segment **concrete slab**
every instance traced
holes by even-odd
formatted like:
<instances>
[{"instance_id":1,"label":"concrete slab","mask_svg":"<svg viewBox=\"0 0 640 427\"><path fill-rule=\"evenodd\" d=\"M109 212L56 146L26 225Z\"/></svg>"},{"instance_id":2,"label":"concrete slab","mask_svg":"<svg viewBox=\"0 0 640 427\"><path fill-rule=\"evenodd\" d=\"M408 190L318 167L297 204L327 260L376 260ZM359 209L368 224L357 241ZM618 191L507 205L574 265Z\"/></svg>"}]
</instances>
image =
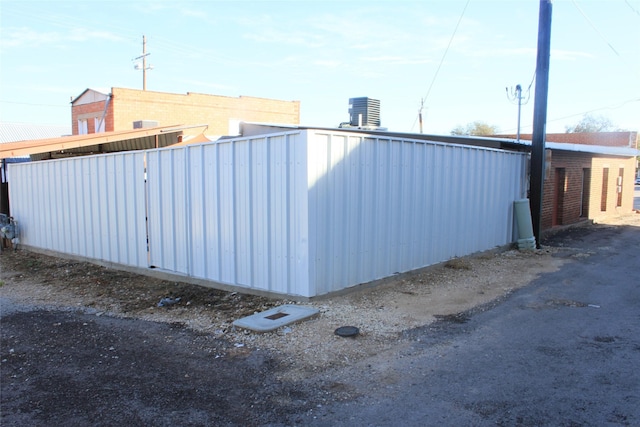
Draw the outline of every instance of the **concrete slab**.
<instances>
[{"instance_id":1,"label":"concrete slab","mask_svg":"<svg viewBox=\"0 0 640 427\"><path fill-rule=\"evenodd\" d=\"M295 305L283 305L233 321L234 326L259 332L267 332L272 331L280 327L312 317L318 314L320 310L310 307Z\"/></svg>"}]
</instances>

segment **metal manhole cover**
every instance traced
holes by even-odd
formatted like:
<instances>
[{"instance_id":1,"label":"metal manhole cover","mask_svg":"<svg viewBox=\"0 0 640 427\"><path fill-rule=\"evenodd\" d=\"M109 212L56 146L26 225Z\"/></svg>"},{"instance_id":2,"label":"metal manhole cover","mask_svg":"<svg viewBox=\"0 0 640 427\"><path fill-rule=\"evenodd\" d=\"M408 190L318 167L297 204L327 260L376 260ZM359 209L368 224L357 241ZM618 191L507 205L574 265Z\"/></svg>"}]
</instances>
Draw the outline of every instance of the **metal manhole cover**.
<instances>
[{"instance_id":1,"label":"metal manhole cover","mask_svg":"<svg viewBox=\"0 0 640 427\"><path fill-rule=\"evenodd\" d=\"M353 326L344 326L340 327L335 330L335 334L342 337L353 337L359 334L359 330L357 327Z\"/></svg>"}]
</instances>

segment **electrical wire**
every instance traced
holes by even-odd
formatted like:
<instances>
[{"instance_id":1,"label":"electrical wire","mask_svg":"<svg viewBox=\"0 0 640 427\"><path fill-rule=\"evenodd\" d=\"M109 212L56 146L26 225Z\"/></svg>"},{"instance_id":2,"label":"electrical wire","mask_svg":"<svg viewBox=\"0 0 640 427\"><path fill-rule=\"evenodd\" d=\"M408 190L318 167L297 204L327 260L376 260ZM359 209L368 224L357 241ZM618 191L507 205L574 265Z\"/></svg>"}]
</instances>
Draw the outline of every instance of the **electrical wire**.
<instances>
[{"instance_id":1,"label":"electrical wire","mask_svg":"<svg viewBox=\"0 0 640 427\"><path fill-rule=\"evenodd\" d=\"M640 97L636 98L633 98L622 102L617 104L606 106L596 108L580 113L570 115L553 119L548 121L558 121L579 116L581 116L599 111L604 110L611 110L620 108L630 103L635 102L640 102Z\"/></svg>"},{"instance_id":2,"label":"electrical wire","mask_svg":"<svg viewBox=\"0 0 640 427\"><path fill-rule=\"evenodd\" d=\"M635 12L636 14L640 16L640 11L639 11L630 4L628 0L625 0L625 2L629 8Z\"/></svg>"},{"instance_id":3,"label":"electrical wire","mask_svg":"<svg viewBox=\"0 0 640 427\"><path fill-rule=\"evenodd\" d=\"M640 102L640 97L636 97L638 98L633 98L614 104L606 106L598 107L590 110L561 117L552 118L547 120L547 123L552 122L556 122L568 119L582 116L596 112L604 110L612 110L616 109L621 108L630 103L636 102ZM522 128L531 128L533 125L523 125ZM507 132L513 129L506 129Z\"/></svg>"},{"instance_id":4,"label":"electrical wire","mask_svg":"<svg viewBox=\"0 0 640 427\"><path fill-rule=\"evenodd\" d=\"M147 36L147 40L155 52L162 51L173 52L186 57L195 57L204 58L217 64L229 66L247 64L246 60L242 61L230 56L221 55L212 49L196 47L191 44L182 43L161 37L157 37L152 34ZM5 16L10 13L18 16L27 17L32 21L36 21L59 28L76 31L84 29L78 26L77 21L74 17L60 13L51 15L39 13L39 10L28 3L14 3L9 11L5 11ZM136 45L140 43L141 35L138 30L133 30L128 27L124 27L112 21L96 20L89 20L85 19L82 23L90 28L105 28L114 37L127 44ZM132 53L132 57L138 56ZM257 65L250 62L249 65Z\"/></svg>"},{"instance_id":5,"label":"electrical wire","mask_svg":"<svg viewBox=\"0 0 640 427\"><path fill-rule=\"evenodd\" d=\"M424 105L428 98L430 94L445 59L450 49L452 43L457 32L461 22L465 14L467 8L471 0L467 0L454 29L447 46L445 50L438 66L425 96L421 101L420 111L423 109ZM418 119L417 117L411 129L413 130Z\"/></svg>"},{"instance_id":6,"label":"electrical wire","mask_svg":"<svg viewBox=\"0 0 640 427\"><path fill-rule=\"evenodd\" d=\"M19 105L36 106L41 107L50 107L65 108L69 108L69 104L65 105L45 104L32 103L16 102L10 101L0 100L0 103L4 103L8 104Z\"/></svg>"},{"instance_id":7,"label":"electrical wire","mask_svg":"<svg viewBox=\"0 0 640 427\"><path fill-rule=\"evenodd\" d=\"M632 74L636 75L640 74L640 72L636 71L632 66L625 61L625 60L615 48L605 37L602 33L589 18L583 10L579 6L576 1L577 0L572 0L572 2L585 19L594 30L602 39L609 47L626 67L628 67Z\"/></svg>"},{"instance_id":8,"label":"electrical wire","mask_svg":"<svg viewBox=\"0 0 640 427\"><path fill-rule=\"evenodd\" d=\"M614 47L604 36L598 29L585 13L578 5L575 0L572 0L572 2L585 19L596 32L602 39L619 58L621 56L620 55L616 49Z\"/></svg>"}]
</instances>

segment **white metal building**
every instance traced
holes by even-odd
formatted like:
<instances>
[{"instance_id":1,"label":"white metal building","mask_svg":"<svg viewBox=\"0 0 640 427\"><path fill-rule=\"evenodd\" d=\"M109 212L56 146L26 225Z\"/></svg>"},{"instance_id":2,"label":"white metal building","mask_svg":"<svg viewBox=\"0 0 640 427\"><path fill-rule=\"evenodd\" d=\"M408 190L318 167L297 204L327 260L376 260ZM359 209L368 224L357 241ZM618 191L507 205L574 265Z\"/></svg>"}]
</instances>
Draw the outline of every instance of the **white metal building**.
<instances>
[{"instance_id":1,"label":"white metal building","mask_svg":"<svg viewBox=\"0 0 640 427\"><path fill-rule=\"evenodd\" d=\"M21 245L117 265L144 272L162 271L214 286L221 284L259 293L314 297L510 243L515 240L513 202L526 196L526 152L429 140L415 135L308 128L247 128L244 136L210 143L10 165L10 199L12 214L21 228Z\"/></svg>"}]
</instances>

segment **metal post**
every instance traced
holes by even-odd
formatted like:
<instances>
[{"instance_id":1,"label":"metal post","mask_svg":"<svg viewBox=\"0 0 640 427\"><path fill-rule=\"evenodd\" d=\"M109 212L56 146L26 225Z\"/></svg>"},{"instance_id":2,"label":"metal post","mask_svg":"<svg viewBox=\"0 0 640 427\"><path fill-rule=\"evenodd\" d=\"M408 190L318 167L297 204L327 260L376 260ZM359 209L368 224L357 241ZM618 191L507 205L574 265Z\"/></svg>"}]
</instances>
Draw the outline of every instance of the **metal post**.
<instances>
[{"instance_id":1,"label":"metal post","mask_svg":"<svg viewBox=\"0 0 640 427\"><path fill-rule=\"evenodd\" d=\"M7 167L7 163L6 159L1 159L0 170L0 213L8 216L10 215L9 202L8 188Z\"/></svg>"},{"instance_id":2,"label":"metal post","mask_svg":"<svg viewBox=\"0 0 640 427\"><path fill-rule=\"evenodd\" d=\"M545 160L545 145L548 87L550 55L550 44L552 9L552 0L540 0L539 21L536 72L536 80L533 125L530 185L530 198L533 230L537 248L540 248L542 205L544 190Z\"/></svg>"}]
</instances>

